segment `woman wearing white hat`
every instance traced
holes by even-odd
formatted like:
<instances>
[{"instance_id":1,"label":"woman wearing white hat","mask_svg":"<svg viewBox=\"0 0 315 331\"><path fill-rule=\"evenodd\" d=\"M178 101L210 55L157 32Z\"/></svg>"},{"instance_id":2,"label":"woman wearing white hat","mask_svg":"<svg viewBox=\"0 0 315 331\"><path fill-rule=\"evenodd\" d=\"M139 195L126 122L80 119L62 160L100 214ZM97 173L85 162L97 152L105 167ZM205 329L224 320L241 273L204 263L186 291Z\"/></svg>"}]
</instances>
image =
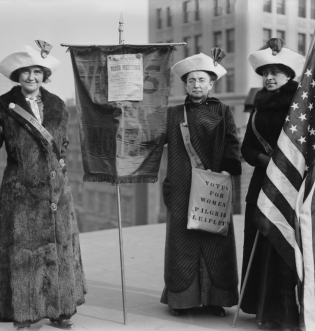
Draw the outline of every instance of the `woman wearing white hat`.
<instances>
[{"instance_id":1,"label":"woman wearing white hat","mask_svg":"<svg viewBox=\"0 0 315 331\"><path fill-rule=\"evenodd\" d=\"M180 125L184 120L184 111L186 107L190 139L193 146L205 169L210 169L215 172L222 172L236 176L241 174L240 147L233 116L230 108L215 98L210 98L208 94L216 80L220 79L227 71L217 62L223 57L220 49L214 49L213 58L204 54L200 54L189 57L175 64L172 68L173 72L184 82L187 93L185 103L168 109L166 141L168 145L168 162L167 177L164 181L163 188L164 201L167 207L167 227L164 276L165 280L165 287L162 295L161 302L168 305L173 315L180 315L187 312L188 308L204 306L209 313L221 317L227 316L224 307L230 307L236 304L238 300L238 282L234 231L232 218L227 236L187 229L187 217L191 184L191 162L185 146L181 132Z\"/></svg>"},{"instance_id":2,"label":"woman wearing white hat","mask_svg":"<svg viewBox=\"0 0 315 331\"><path fill-rule=\"evenodd\" d=\"M299 84L292 79L301 75L305 60L303 56L286 48L282 48L282 40L273 38L268 42L269 48L257 51L249 55L249 61L255 72L262 76L263 82L263 88L257 93L254 103L255 108L250 116L241 150L244 159L251 165L255 167L246 198L244 251L243 256L242 283L244 279L257 230L253 222L253 217L259 193L261 189L272 151L275 147L293 98ZM241 307L244 312L256 315L257 323L261 329L267 329L280 328L284 330L295 330L298 326L298 320L299 316L295 298L295 277L293 272L268 240L264 236L260 235L246 286Z\"/></svg>"},{"instance_id":3,"label":"woman wearing white hat","mask_svg":"<svg viewBox=\"0 0 315 331\"><path fill-rule=\"evenodd\" d=\"M0 97L0 147L4 142L8 157L0 191L0 322L13 322L18 330L28 330L31 324L47 317L58 326L65 329L72 329L74 326L70 319L76 311L76 307L84 302L86 288L79 247L79 236L75 211L65 164L66 148L68 143L67 130L69 115L64 103L59 97L50 93L41 86L61 63L49 53L50 45L39 40L37 44L42 47L41 51L25 46L20 50L7 56L0 64L0 72L8 78L20 84Z\"/></svg>"}]
</instances>

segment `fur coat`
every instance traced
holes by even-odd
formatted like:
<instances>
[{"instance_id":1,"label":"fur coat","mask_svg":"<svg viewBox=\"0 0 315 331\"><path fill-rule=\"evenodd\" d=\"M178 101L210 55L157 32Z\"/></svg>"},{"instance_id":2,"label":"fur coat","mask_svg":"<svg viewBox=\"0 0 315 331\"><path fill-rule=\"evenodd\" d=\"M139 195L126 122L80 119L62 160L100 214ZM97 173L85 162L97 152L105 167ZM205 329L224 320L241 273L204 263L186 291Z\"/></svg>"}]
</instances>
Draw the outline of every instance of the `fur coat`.
<instances>
[{"instance_id":1,"label":"fur coat","mask_svg":"<svg viewBox=\"0 0 315 331\"><path fill-rule=\"evenodd\" d=\"M56 157L52 150L44 148L41 142L9 115L5 109L11 103L17 104L33 115L32 111L21 92L21 88L18 86L0 97L0 146L4 142L8 157L2 181L0 192L0 322L8 321L23 322L28 321L32 323L44 318L57 318L61 316L72 316L76 311L76 307L84 302L86 287L80 252L78 228L72 195L67 174L62 172ZM47 129L54 139L64 159L68 142L67 131L69 115L64 103L60 98L42 88L40 88L44 107L43 112L44 116L42 125Z\"/></svg>"},{"instance_id":2,"label":"fur coat","mask_svg":"<svg viewBox=\"0 0 315 331\"><path fill-rule=\"evenodd\" d=\"M235 241L232 214L228 235L224 236L195 230L187 230L187 216L191 183L191 166L190 159L185 148L179 124L184 121L184 105L168 108L166 142L168 146L168 174L163 186L164 201L167 207L167 226L165 260L165 283L168 290L175 293L182 292L190 286L197 272L201 254L202 255L212 282L221 289L232 290L237 289L238 282L236 256ZM217 172L228 171L233 175L241 175L240 148L233 116L229 108L218 100L214 98L208 98L197 110L186 100L187 115L191 142L205 168Z\"/></svg>"}]
</instances>

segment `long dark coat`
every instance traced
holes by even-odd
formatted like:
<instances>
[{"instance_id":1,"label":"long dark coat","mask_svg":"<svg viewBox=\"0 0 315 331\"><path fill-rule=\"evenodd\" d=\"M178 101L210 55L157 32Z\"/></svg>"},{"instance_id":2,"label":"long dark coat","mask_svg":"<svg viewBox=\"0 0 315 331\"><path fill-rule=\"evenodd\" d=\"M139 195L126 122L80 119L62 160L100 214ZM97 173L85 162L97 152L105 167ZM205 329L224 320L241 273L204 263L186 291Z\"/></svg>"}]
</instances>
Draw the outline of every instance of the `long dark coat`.
<instances>
[{"instance_id":1,"label":"long dark coat","mask_svg":"<svg viewBox=\"0 0 315 331\"><path fill-rule=\"evenodd\" d=\"M260 235L258 241L247 282L241 307L244 312L252 314L256 314L256 318L258 322L272 321L284 327L287 326L298 325L298 311L295 298L295 276L293 272L271 244L265 236ZM242 273L242 287L245 276L257 230L253 222L253 218L257 203L257 201L266 173L266 169L257 162L257 156L261 153L267 154L262 145L257 138L253 130L252 123L253 112L249 119L241 151L246 162L255 167L253 175L251 179L246 200L243 258ZM275 147L289 109L298 84L294 81L290 81L277 90L273 91L268 91L264 88L257 93L254 103L257 111L255 119L255 125L258 132L269 144L274 149Z\"/></svg>"},{"instance_id":2,"label":"long dark coat","mask_svg":"<svg viewBox=\"0 0 315 331\"><path fill-rule=\"evenodd\" d=\"M187 230L187 218L191 181L191 162L184 145L180 129L180 123L184 121L184 105L168 108L166 143L168 143L168 174L163 186L164 201L167 207L167 226L165 260L165 283L168 290L175 293L182 292L190 286L196 274L201 253L206 265L212 282L221 289L236 289L238 284L234 231L232 217L228 235L224 236L193 230ZM191 110L190 105L186 103L187 113L191 142L195 149L205 168L217 172L225 170L234 175L240 175L241 169L239 143L233 116L229 108L216 99L208 98L204 104L197 109Z\"/></svg>"},{"instance_id":3,"label":"long dark coat","mask_svg":"<svg viewBox=\"0 0 315 331\"><path fill-rule=\"evenodd\" d=\"M21 92L21 88L18 86L0 97L0 123L1 127L0 146L4 141L8 157L0 191L0 321L35 322L43 318L57 318L61 316L72 316L76 311L76 307L84 302L84 296L86 288L80 253L79 236L73 200L67 174L63 174L56 157L51 150L47 151L37 139L8 114L5 109L11 103L18 104L28 112L33 114ZM43 126L47 129L54 138L64 158L68 142L67 131L69 115L64 103L60 98L41 88L41 92L44 108ZM58 207L54 211L54 204Z\"/></svg>"}]
</instances>

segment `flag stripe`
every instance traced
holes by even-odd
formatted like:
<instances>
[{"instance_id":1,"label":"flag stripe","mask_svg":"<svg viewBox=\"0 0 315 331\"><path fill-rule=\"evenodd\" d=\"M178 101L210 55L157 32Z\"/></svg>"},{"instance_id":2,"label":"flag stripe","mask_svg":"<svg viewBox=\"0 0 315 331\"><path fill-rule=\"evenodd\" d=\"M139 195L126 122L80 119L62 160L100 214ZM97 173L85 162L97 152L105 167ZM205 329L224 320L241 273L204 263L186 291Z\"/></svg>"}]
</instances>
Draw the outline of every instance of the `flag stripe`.
<instances>
[{"instance_id":1,"label":"flag stripe","mask_svg":"<svg viewBox=\"0 0 315 331\"><path fill-rule=\"evenodd\" d=\"M305 185L304 200L305 200L312 189L313 184L315 180L315 170L314 166L310 166L312 167L310 168L306 178L305 181Z\"/></svg>"},{"instance_id":2,"label":"flag stripe","mask_svg":"<svg viewBox=\"0 0 315 331\"><path fill-rule=\"evenodd\" d=\"M254 217L254 222L257 227L259 226L259 229L262 234L268 237L268 238L279 254L283 257L286 262L291 268L293 271L295 268L294 247L287 241L287 239L279 229L271 222L269 218L264 215L259 207L256 209ZM264 223L265 227L261 227L261 222ZM273 216L269 214L269 217L273 217Z\"/></svg>"},{"instance_id":3,"label":"flag stripe","mask_svg":"<svg viewBox=\"0 0 315 331\"><path fill-rule=\"evenodd\" d=\"M294 247L295 243L295 236L293 228L290 225L284 217L283 215L278 209L270 200L265 194L262 189L259 195L258 206L261 211L269 221L270 223L275 225L286 239L291 246Z\"/></svg>"},{"instance_id":4,"label":"flag stripe","mask_svg":"<svg viewBox=\"0 0 315 331\"><path fill-rule=\"evenodd\" d=\"M292 142L282 129L282 131L279 138L277 144L279 148L290 162L295 166L296 170L300 173L301 179L300 185L301 184L303 176L304 176L305 168L305 160L303 156L299 150Z\"/></svg>"},{"instance_id":5,"label":"flag stripe","mask_svg":"<svg viewBox=\"0 0 315 331\"><path fill-rule=\"evenodd\" d=\"M306 330L315 330L315 298L314 287L315 283L314 272L314 247L313 240L315 228L314 222L310 222L310 220L314 219L315 213L315 199L314 194L315 184L314 182L310 193L300 209L300 214L299 216L301 233L303 240L303 249L304 271L303 301L304 319ZM301 191L301 200L304 194ZM305 186L305 180L302 185Z\"/></svg>"},{"instance_id":6,"label":"flag stripe","mask_svg":"<svg viewBox=\"0 0 315 331\"><path fill-rule=\"evenodd\" d=\"M303 181L302 185L297 197L296 207L296 211L294 219L295 225L295 235L296 239L295 254L297 273L298 276L301 283L303 280L304 275L303 266L303 254L302 239L300 225L299 221L300 221L299 217L300 211L303 201L301 197L303 197L304 193L304 189L305 181Z\"/></svg>"},{"instance_id":7,"label":"flag stripe","mask_svg":"<svg viewBox=\"0 0 315 331\"><path fill-rule=\"evenodd\" d=\"M293 212L295 207L296 199L299 190L295 188L288 179L278 167L274 164L273 159L270 160L271 166L267 170L267 175L269 179L272 183L273 187L277 187L277 191L278 190L282 197L287 197L282 199L279 203L275 203L273 197L272 201L276 204L278 208L283 207L287 208L288 203ZM269 198L273 196L273 194L278 192L272 191L270 195L268 195ZM287 201L284 206L280 204L285 202L283 201ZM292 215L291 213L287 216L291 217ZM265 193L268 192L264 189ZM285 217L289 220L290 218ZM291 225L294 226L294 224ZM292 221L293 223L293 218Z\"/></svg>"},{"instance_id":8,"label":"flag stripe","mask_svg":"<svg viewBox=\"0 0 315 331\"><path fill-rule=\"evenodd\" d=\"M278 189L278 187L274 185L274 183L268 178L270 177L265 177L264 185L262 189L262 190L268 199L280 212L287 221L289 225L293 228L294 228L294 215L295 211L294 210L295 206L291 206L287 200Z\"/></svg>"},{"instance_id":9,"label":"flag stripe","mask_svg":"<svg viewBox=\"0 0 315 331\"><path fill-rule=\"evenodd\" d=\"M300 173L295 167L289 160L283 152L279 149L277 149L274 153L272 160L275 164L287 178L295 189L297 191L298 191L301 184L303 178L302 177Z\"/></svg>"}]
</instances>

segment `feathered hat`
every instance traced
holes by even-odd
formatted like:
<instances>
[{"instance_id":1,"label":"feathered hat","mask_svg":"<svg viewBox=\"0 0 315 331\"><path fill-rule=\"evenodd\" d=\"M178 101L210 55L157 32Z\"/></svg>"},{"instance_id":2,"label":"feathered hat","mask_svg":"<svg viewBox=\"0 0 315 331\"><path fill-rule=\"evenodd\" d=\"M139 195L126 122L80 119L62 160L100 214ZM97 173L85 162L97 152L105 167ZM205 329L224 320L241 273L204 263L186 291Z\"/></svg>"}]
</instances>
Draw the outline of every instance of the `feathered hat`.
<instances>
[{"instance_id":1,"label":"feathered hat","mask_svg":"<svg viewBox=\"0 0 315 331\"><path fill-rule=\"evenodd\" d=\"M3 59L0 63L0 71L3 75L12 80L11 76L13 72L20 68L32 66L40 66L48 68L52 74L60 64L60 61L51 55L49 55L52 46L47 43L39 40L35 42L40 48L40 50L36 50L32 47L28 45L23 46L21 49L9 55Z\"/></svg>"},{"instance_id":2,"label":"feathered hat","mask_svg":"<svg viewBox=\"0 0 315 331\"><path fill-rule=\"evenodd\" d=\"M267 65L283 65L290 68L293 71L294 75L292 78L300 76L302 72L304 66L305 58L301 55L287 48L283 47L283 43L282 39L276 38L272 38L267 42L268 48L260 50L254 52L249 55L248 60L250 64L257 74L262 75L262 71L261 68Z\"/></svg>"},{"instance_id":3,"label":"feathered hat","mask_svg":"<svg viewBox=\"0 0 315 331\"><path fill-rule=\"evenodd\" d=\"M211 50L213 58L202 53L191 56L184 59L176 63L171 69L180 79L187 74L193 71L205 71L213 73L216 77L216 81L217 80L224 76L227 72L223 66L218 63L223 59L226 54L222 49L218 48L214 48Z\"/></svg>"}]
</instances>

